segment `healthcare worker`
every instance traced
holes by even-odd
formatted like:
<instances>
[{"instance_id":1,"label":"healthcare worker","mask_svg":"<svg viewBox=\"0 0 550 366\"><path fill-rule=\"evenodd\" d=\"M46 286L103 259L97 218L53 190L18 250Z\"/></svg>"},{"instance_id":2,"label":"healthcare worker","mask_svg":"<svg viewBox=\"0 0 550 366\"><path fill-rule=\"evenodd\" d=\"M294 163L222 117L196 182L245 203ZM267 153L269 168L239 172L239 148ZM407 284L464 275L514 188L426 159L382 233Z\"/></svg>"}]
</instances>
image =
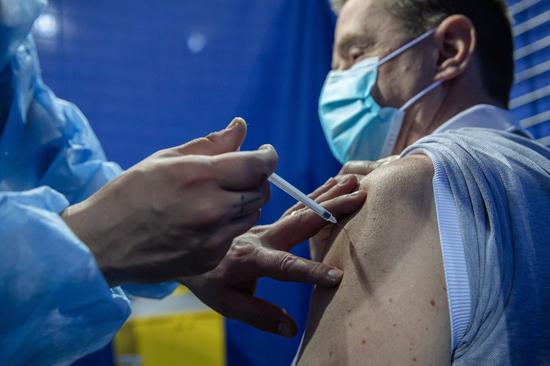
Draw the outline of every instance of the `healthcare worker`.
<instances>
[{"instance_id":1,"label":"healthcare worker","mask_svg":"<svg viewBox=\"0 0 550 366\"><path fill-rule=\"evenodd\" d=\"M286 312L265 301L254 298L255 281L261 276L335 286L342 279L341 271L316 263L296 258L286 251L294 244L314 234L326 224L314 214L297 208L299 215L287 215L278 223L251 231L236 241L232 239L252 228L270 194L267 178L275 169L277 156L273 148L267 145L254 152L237 152L245 136L246 124L238 118L224 130L175 148L162 150L123 173L116 164L106 161L101 147L83 115L76 107L57 98L42 82L34 42L29 34L34 21L47 4L47 0L0 0L0 299L0 365L64 365L100 348L109 342L130 313L128 294L161 298L174 290L176 278L185 283L206 303L224 314L250 323L262 329L288 336L296 334L295 325ZM364 194L349 194L356 189L356 181L337 186L332 182L325 186L325 204L337 217L352 212L364 202Z\"/></svg>"}]
</instances>

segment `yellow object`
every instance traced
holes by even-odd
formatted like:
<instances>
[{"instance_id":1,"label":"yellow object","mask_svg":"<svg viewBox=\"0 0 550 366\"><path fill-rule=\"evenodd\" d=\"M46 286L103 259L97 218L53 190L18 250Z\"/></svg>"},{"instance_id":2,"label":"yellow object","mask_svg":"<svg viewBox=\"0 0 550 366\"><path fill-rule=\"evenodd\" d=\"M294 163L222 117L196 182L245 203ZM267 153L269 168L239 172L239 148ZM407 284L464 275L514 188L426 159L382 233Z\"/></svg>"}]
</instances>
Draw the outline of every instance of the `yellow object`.
<instances>
[{"instance_id":1,"label":"yellow object","mask_svg":"<svg viewBox=\"0 0 550 366\"><path fill-rule=\"evenodd\" d=\"M139 303L141 310L125 324L115 339L116 366L225 366L225 341L223 317L205 307L198 307L196 298L188 291L180 289L167 299L161 301L145 300L147 304Z\"/></svg>"}]
</instances>

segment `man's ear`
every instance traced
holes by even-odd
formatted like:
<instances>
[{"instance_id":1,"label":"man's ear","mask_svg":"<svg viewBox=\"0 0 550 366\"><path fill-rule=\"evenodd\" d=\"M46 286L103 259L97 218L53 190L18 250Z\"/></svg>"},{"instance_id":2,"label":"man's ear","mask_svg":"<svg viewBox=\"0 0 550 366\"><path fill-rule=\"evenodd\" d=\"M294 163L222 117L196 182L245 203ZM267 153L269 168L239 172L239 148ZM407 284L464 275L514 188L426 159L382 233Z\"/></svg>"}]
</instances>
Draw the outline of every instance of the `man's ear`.
<instances>
[{"instance_id":1,"label":"man's ear","mask_svg":"<svg viewBox=\"0 0 550 366\"><path fill-rule=\"evenodd\" d=\"M474 25L468 17L461 15L452 15L441 22L437 28L435 36L439 49L439 57L436 78L438 80L448 81L456 78L464 73L473 61L474 55L477 45L476 31Z\"/></svg>"}]
</instances>

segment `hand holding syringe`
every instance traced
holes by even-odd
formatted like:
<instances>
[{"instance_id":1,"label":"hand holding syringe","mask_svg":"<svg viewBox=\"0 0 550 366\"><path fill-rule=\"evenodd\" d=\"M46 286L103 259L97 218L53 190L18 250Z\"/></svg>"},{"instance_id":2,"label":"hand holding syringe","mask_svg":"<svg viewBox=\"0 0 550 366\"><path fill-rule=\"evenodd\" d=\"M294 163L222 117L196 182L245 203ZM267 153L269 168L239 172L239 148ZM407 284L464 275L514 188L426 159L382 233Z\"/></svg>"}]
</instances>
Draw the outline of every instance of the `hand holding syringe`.
<instances>
[{"instance_id":1,"label":"hand holding syringe","mask_svg":"<svg viewBox=\"0 0 550 366\"><path fill-rule=\"evenodd\" d=\"M277 174L273 173L268 180L273 184L312 210L321 217L327 221L336 224L337 220L335 218L331 213L298 189L285 180L279 176Z\"/></svg>"}]
</instances>

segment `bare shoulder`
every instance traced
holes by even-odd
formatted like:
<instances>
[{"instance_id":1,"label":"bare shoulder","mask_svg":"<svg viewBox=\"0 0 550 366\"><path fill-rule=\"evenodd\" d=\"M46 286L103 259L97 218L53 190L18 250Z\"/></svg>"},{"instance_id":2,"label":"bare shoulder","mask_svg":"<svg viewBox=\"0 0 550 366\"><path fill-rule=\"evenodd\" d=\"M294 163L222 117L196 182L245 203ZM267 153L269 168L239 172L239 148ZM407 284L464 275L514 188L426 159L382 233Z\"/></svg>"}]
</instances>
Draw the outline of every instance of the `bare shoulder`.
<instances>
[{"instance_id":1,"label":"bare shoulder","mask_svg":"<svg viewBox=\"0 0 550 366\"><path fill-rule=\"evenodd\" d=\"M432 184L434 168L430 160L422 155L401 159L376 170L364 179L361 186L368 191L367 203L335 236L332 245L325 258L325 262L341 267L345 273L342 284L337 290L315 289L309 316L300 363L304 365L313 364L353 364L385 365L420 364L433 365L448 364L450 359L450 336L447 300Z\"/></svg>"},{"instance_id":2,"label":"bare shoulder","mask_svg":"<svg viewBox=\"0 0 550 366\"><path fill-rule=\"evenodd\" d=\"M417 204L422 202L431 195L433 198L432 182L434 171L433 165L429 158L423 155L416 155L403 158L381 167L365 177L361 183L362 188L367 190L369 193L370 206L375 206L376 204L385 202L384 206L398 203L397 199L403 200L407 203Z\"/></svg>"},{"instance_id":3,"label":"bare shoulder","mask_svg":"<svg viewBox=\"0 0 550 366\"><path fill-rule=\"evenodd\" d=\"M357 242L359 246L363 251L365 261L367 257L379 260L393 260L394 254L403 253L409 248L409 244L416 243L420 240L414 240L417 235L423 236L420 241L434 244L439 243L432 181L434 172L433 164L427 157L419 155L401 159L376 170L366 177L361 183L361 188L368 192L368 197L364 206L349 222L346 226L347 231ZM334 241L336 254L342 245L341 234ZM382 248L377 248L381 242L385 243Z\"/></svg>"}]
</instances>

